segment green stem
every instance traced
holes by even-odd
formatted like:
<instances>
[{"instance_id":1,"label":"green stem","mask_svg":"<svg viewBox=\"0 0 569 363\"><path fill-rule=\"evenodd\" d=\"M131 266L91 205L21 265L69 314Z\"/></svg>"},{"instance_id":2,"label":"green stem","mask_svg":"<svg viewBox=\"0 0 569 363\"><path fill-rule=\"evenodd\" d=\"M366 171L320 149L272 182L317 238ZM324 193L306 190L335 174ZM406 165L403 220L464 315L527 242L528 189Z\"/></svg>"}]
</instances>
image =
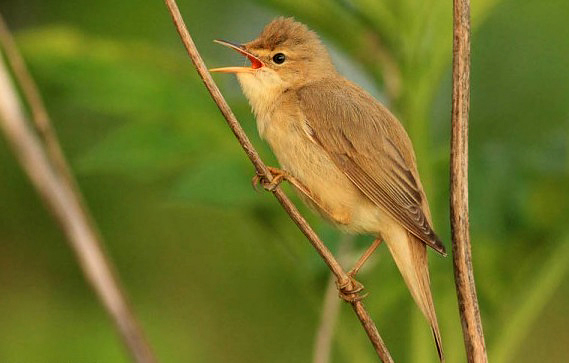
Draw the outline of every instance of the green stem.
<instances>
[{"instance_id":1,"label":"green stem","mask_svg":"<svg viewBox=\"0 0 569 363\"><path fill-rule=\"evenodd\" d=\"M503 363L512 362L518 349L530 332L533 325L546 305L548 303L569 269L569 237L568 237L558 245L549 258L543 264L533 283L519 296L512 303L517 301L521 302L511 316L506 320L508 323L500 334L490 353L491 362Z\"/></svg>"},{"instance_id":2,"label":"green stem","mask_svg":"<svg viewBox=\"0 0 569 363\"><path fill-rule=\"evenodd\" d=\"M426 192L433 190L434 183L433 178L430 136L429 128L430 124L428 117L432 91L435 86L421 82L413 82L408 79L403 79L403 86L404 92L395 105L395 110L401 117L401 121L405 126L413 145L419 168L419 173L421 177L421 181ZM421 89L426 90L421 93Z\"/></svg>"}]
</instances>

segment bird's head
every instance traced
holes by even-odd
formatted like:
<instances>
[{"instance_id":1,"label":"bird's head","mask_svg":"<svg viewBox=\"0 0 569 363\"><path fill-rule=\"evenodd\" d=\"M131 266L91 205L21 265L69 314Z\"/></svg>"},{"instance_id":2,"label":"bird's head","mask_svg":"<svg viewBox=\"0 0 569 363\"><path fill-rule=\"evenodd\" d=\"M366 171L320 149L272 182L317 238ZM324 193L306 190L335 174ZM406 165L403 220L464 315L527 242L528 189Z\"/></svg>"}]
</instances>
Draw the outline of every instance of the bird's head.
<instances>
[{"instance_id":1,"label":"bird's head","mask_svg":"<svg viewBox=\"0 0 569 363\"><path fill-rule=\"evenodd\" d=\"M291 18L280 17L267 24L257 39L244 44L236 44L216 39L217 43L230 47L247 57L252 65L245 67L230 67L211 69L212 72L235 73L248 97L251 92L270 92L301 87L306 84L330 76L336 72L329 55L316 33L310 30L304 25Z\"/></svg>"}]
</instances>

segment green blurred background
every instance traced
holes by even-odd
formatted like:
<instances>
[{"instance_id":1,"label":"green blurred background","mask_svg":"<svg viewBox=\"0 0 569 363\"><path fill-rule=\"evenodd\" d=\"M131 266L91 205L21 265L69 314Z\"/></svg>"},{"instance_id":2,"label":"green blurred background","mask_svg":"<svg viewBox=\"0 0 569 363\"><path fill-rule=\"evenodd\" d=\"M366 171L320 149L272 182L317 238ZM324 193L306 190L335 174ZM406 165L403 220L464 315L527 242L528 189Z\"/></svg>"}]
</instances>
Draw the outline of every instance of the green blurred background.
<instances>
[{"instance_id":1,"label":"green blurred background","mask_svg":"<svg viewBox=\"0 0 569 363\"><path fill-rule=\"evenodd\" d=\"M253 192L248 181L254 173L189 62L162 1L2 0L0 10L9 24L41 90L66 153L138 315L159 358L164 362L309 362L329 271L270 194ZM481 0L473 2L472 95L470 145L470 199L473 260L488 351L492 362L565 362L569 356L569 200L569 26L569 2L562 0ZM415 144L420 170L431 204L437 230L450 249L448 183L452 9L449 0L351 0L183 1L178 4L207 64L212 67L242 64L239 56L211 42L215 37L239 42L252 39L276 15L294 16L322 34L340 70L389 105L404 123ZM110 322L84 280L62 234L22 172L4 138L0 136L0 362L129 362ZM384 246L358 278L371 291L366 303L395 359L402 362L436 362L430 331L411 299ZM430 254L433 291L449 363L465 361L450 260ZM349 306L342 303L332 349L333 362L373 362L377 359ZM267 163L277 165L266 144L259 140L249 107L233 76L219 75L216 80ZM311 223L335 252L342 236L302 206ZM373 237L358 237L347 254L353 262Z\"/></svg>"}]
</instances>

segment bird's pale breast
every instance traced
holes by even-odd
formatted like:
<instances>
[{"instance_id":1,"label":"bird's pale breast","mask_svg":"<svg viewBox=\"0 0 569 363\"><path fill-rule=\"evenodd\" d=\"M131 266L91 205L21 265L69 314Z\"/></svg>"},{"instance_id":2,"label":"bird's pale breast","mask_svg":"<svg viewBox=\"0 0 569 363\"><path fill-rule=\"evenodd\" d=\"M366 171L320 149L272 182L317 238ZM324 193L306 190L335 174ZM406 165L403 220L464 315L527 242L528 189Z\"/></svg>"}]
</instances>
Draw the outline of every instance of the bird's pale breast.
<instances>
[{"instance_id":1,"label":"bird's pale breast","mask_svg":"<svg viewBox=\"0 0 569 363\"><path fill-rule=\"evenodd\" d=\"M333 221L343 228L355 232L366 232L381 233L381 221L383 217L382 211L366 197L359 190L336 166L323 149L312 140L305 126L303 114L299 109L290 104L283 107L275 107L275 112L265 117L262 137L269 143L282 168L287 171L302 183L312 195L308 198L300 193L302 197L325 217Z\"/></svg>"}]
</instances>

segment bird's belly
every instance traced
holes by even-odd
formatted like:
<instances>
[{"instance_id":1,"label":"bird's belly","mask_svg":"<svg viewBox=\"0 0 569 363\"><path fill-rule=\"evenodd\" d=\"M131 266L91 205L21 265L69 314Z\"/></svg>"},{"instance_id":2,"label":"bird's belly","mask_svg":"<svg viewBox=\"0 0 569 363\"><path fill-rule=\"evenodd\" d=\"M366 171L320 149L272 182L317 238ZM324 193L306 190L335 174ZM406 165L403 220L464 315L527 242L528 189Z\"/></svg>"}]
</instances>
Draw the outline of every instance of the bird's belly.
<instances>
[{"instance_id":1,"label":"bird's belly","mask_svg":"<svg viewBox=\"0 0 569 363\"><path fill-rule=\"evenodd\" d=\"M308 138L304 131L293 128L280 129L268 128L265 136L283 169L287 171L307 189L310 195L298 192L302 199L328 219L332 220L340 227L348 231L362 233L380 233L383 212L366 197L361 192L331 160L323 149Z\"/></svg>"}]
</instances>

